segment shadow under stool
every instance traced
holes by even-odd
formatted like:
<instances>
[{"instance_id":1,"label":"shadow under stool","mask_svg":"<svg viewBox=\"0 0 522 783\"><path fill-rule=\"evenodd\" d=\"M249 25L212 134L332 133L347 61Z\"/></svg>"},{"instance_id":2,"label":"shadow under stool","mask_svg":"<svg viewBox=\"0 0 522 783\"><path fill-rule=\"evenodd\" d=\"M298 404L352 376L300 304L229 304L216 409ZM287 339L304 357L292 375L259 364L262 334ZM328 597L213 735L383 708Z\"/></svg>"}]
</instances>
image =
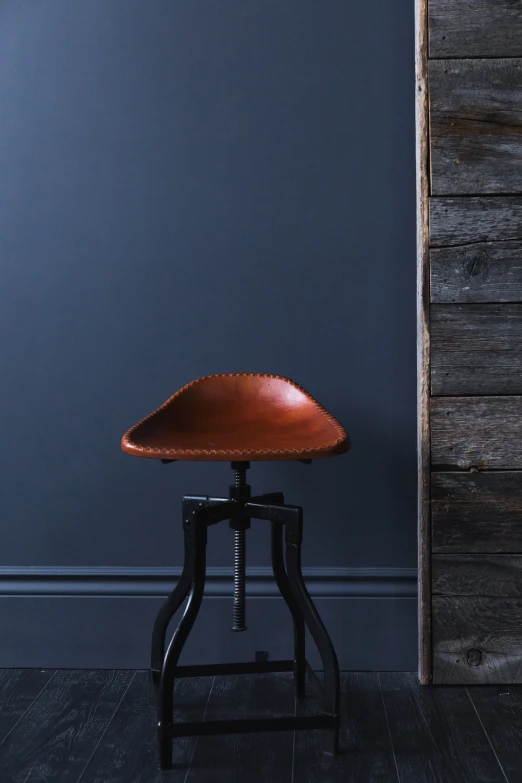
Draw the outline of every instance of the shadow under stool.
<instances>
[{"instance_id":1,"label":"shadow under stool","mask_svg":"<svg viewBox=\"0 0 522 783\"><path fill-rule=\"evenodd\" d=\"M122 439L122 450L136 456L159 459L164 463L180 460L230 462L235 472L235 481L226 497L184 496L182 500L182 520L184 535L184 565L179 582L158 613L152 635L151 668L155 694L161 768L171 767L173 738L181 736L321 728L328 730L325 752L337 753L339 730L339 667L333 644L305 586L301 569L302 507L285 504L283 494L279 492L253 497L245 475L252 461L295 460L309 463L312 459L336 456L349 450L349 438L342 426L306 391L288 378L267 374L222 374L206 376L186 385L159 408L130 429ZM289 660L178 666L178 660L200 609L205 586L207 530L209 526L227 520L234 533L234 584L233 631L245 631L246 532L252 519L267 520L271 527L271 557L276 584L292 616L294 631L294 658ZM308 666L305 656L305 625L319 650L324 670L322 713L310 715L181 722L173 719L174 687L177 677L293 671L296 700L305 697L305 676ZM182 617L165 653L167 629L172 617L189 596Z\"/></svg>"}]
</instances>

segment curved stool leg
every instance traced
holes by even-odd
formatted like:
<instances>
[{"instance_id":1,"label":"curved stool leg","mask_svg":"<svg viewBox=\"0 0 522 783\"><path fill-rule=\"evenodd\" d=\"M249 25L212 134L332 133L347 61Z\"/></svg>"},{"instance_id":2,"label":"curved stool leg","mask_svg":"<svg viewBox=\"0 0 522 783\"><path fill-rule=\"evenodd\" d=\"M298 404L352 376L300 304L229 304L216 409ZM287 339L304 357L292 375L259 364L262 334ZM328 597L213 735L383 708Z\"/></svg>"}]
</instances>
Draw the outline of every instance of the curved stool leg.
<instances>
[{"instance_id":1,"label":"curved stool leg","mask_svg":"<svg viewBox=\"0 0 522 783\"><path fill-rule=\"evenodd\" d=\"M305 622L291 588L285 566L283 552L283 532L281 523L271 522L271 551L273 572L277 586L291 613L294 627L294 670L295 698L300 699L305 697Z\"/></svg>"},{"instance_id":2,"label":"curved stool leg","mask_svg":"<svg viewBox=\"0 0 522 783\"><path fill-rule=\"evenodd\" d=\"M189 593L192 582L193 565L192 560L192 540L190 531L184 530L184 564L181 576L177 585L161 607L154 623L151 648L151 670L160 674L165 654L165 643L168 626L175 613L179 609Z\"/></svg>"},{"instance_id":3,"label":"curved stool leg","mask_svg":"<svg viewBox=\"0 0 522 783\"><path fill-rule=\"evenodd\" d=\"M336 727L331 734L331 742L325 750L330 753L336 754L338 750L339 736L339 719L340 679L338 661L333 645L327 631L307 590L303 577L301 567L301 543L292 543L287 540L286 549L286 559L290 587L321 656L324 670L324 706L327 712L336 718Z\"/></svg>"},{"instance_id":4,"label":"curved stool leg","mask_svg":"<svg viewBox=\"0 0 522 783\"><path fill-rule=\"evenodd\" d=\"M201 604L204 591L206 568L206 550L207 530L205 522L194 520L190 537L192 548L191 553L187 553L192 563L192 583L188 601L182 617L170 643L162 666L159 693L159 710L158 733L160 748L160 762L163 769L169 768L172 764L172 736L174 689L176 666L185 643L197 617Z\"/></svg>"}]
</instances>

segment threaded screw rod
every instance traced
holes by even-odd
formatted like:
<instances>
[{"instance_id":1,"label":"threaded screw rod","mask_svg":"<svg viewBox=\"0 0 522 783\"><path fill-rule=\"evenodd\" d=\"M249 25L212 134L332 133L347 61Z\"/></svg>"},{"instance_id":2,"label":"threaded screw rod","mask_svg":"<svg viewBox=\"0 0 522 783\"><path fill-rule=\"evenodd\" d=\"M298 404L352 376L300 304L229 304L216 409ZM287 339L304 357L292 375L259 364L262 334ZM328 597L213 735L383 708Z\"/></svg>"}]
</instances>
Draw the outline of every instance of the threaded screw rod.
<instances>
[{"instance_id":1,"label":"threaded screw rod","mask_svg":"<svg viewBox=\"0 0 522 783\"><path fill-rule=\"evenodd\" d=\"M246 530L234 530L234 588L233 611L233 631L242 631L246 630L245 619L245 608L246 600L245 596L246 580Z\"/></svg>"},{"instance_id":2,"label":"threaded screw rod","mask_svg":"<svg viewBox=\"0 0 522 783\"><path fill-rule=\"evenodd\" d=\"M234 585L233 608L233 631L242 631L246 630L245 618L246 602L246 530L234 530ZM237 489L246 485L246 474L247 466L240 462L235 468L235 485Z\"/></svg>"},{"instance_id":3,"label":"threaded screw rod","mask_svg":"<svg viewBox=\"0 0 522 783\"><path fill-rule=\"evenodd\" d=\"M246 477L247 465L250 463L235 463L235 485L237 488L246 486Z\"/></svg>"}]
</instances>

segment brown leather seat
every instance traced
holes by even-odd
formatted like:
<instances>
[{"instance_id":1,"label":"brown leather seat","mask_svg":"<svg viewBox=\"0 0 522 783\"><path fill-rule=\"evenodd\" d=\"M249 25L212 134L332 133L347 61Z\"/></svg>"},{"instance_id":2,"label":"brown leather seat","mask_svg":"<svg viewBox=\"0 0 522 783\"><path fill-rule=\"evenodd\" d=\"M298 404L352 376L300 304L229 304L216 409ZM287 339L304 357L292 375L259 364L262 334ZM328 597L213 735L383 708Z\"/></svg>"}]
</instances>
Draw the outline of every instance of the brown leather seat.
<instances>
[{"instance_id":1,"label":"brown leather seat","mask_svg":"<svg viewBox=\"0 0 522 783\"><path fill-rule=\"evenodd\" d=\"M159 408L130 429L122 438L122 449L135 456L178 460L229 461L291 460L330 457L347 451L350 445L348 435L340 424L307 392L291 380L277 375L261 374L222 374L203 377L188 384L170 398Z\"/></svg>"}]
</instances>

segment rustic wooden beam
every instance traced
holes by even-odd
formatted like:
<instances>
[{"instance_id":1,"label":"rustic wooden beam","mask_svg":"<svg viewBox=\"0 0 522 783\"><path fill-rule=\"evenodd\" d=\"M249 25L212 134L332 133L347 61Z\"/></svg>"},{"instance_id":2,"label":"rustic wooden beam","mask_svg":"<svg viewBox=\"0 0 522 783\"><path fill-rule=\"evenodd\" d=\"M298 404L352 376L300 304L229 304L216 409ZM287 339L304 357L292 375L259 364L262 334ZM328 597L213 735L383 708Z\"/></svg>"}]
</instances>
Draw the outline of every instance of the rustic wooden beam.
<instances>
[{"instance_id":1,"label":"rustic wooden beam","mask_svg":"<svg viewBox=\"0 0 522 783\"><path fill-rule=\"evenodd\" d=\"M433 395L481 395L522 394L522 304L434 304L431 308L430 322L431 344L431 387Z\"/></svg>"},{"instance_id":2,"label":"rustic wooden beam","mask_svg":"<svg viewBox=\"0 0 522 783\"><path fill-rule=\"evenodd\" d=\"M431 657L427 656L433 683L449 684L522 683L522 340L522 17L519 0L424 0L416 6L427 10L426 29L417 28L417 47L424 56L424 87L429 82L429 127L424 128L425 154L418 139L418 178L422 182L424 161L429 161L425 191L429 196L429 282L420 280L419 309L428 324L419 319L419 335L431 353L419 365L419 438L430 446L431 483L427 486L422 472L425 468L419 455L420 497L428 486L431 511L419 514L419 572L433 581L424 588L432 607L420 607L420 632L429 634ZM432 567L423 563L429 541ZM419 253L419 270L427 270L427 260ZM424 50L426 30L429 38L429 54ZM423 439L422 422L430 423ZM419 229L423 228L421 199ZM423 411L427 394L429 413Z\"/></svg>"},{"instance_id":3,"label":"rustic wooden beam","mask_svg":"<svg viewBox=\"0 0 522 783\"><path fill-rule=\"evenodd\" d=\"M495 57L522 56L522 16L520 4L511 0L429 0L429 18L430 36L429 40L430 58Z\"/></svg>"},{"instance_id":4,"label":"rustic wooden beam","mask_svg":"<svg viewBox=\"0 0 522 783\"><path fill-rule=\"evenodd\" d=\"M462 596L513 597L522 598L522 554L466 554L444 555L440 554L433 557L433 595Z\"/></svg>"},{"instance_id":5,"label":"rustic wooden beam","mask_svg":"<svg viewBox=\"0 0 522 783\"><path fill-rule=\"evenodd\" d=\"M458 60L431 60L429 65L430 101L431 190L434 195L467 194L512 194L520 192L522 179L522 58L506 59Z\"/></svg>"},{"instance_id":6,"label":"rustic wooden beam","mask_svg":"<svg viewBox=\"0 0 522 783\"><path fill-rule=\"evenodd\" d=\"M434 555L432 568L433 584L434 662L434 682L447 684L522 683L522 659L520 652L522 645L522 555L461 554L457 555Z\"/></svg>"},{"instance_id":7,"label":"rustic wooden beam","mask_svg":"<svg viewBox=\"0 0 522 783\"><path fill-rule=\"evenodd\" d=\"M466 596L433 595L433 681L437 684L497 684L522 682L522 598L504 597L491 597L477 594Z\"/></svg>"},{"instance_id":8,"label":"rustic wooden beam","mask_svg":"<svg viewBox=\"0 0 522 783\"><path fill-rule=\"evenodd\" d=\"M433 469L442 471L453 470L479 470L492 469L501 470L522 469L522 396L498 396L480 397L432 397L431 402L431 452Z\"/></svg>"},{"instance_id":9,"label":"rustic wooden beam","mask_svg":"<svg viewBox=\"0 0 522 783\"><path fill-rule=\"evenodd\" d=\"M430 243L431 247L454 246L499 241L522 241L522 195L517 196L475 197L442 197L430 199Z\"/></svg>"},{"instance_id":10,"label":"rustic wooden beam","mask_svg":"<svg viewBox=\"0 0 522 783\"><path fill-rule=\"evenodd\" d=\"M449 197L430 199L430 261L431 277L430 286L432 303L496 302L513 302L522 301L522 197Z\"/></svg>"},{"instance_id":11,"label":"rustic wooden beam","mask_svg":"<svg viewBox=\"0 0 522 783\"><path fill-rule=\"evenodd\" d=\"M433 473L431 479L432 505L432 546L434 554L465 553L522 553L522 473L517 471L482 471L473 473L463 472Z\"/></svg>"},{"instance_id":12,"label":"rustic wooden beam","mask_svg":"<svg viewBox=\"0 0 522 783\"><path fill-rule=\"evenodd\" d=\"M429 361L430 357L429 328L429 139L428 47L427 0L415 0L416 56L415 68L416 80L416 188L417 210L417 387L418 421L417 431L418 443L418 541L419 641L419 676L421 683L428 684L431 680L431 576L430 572L431 554L430 509L430 437L429 414L430 378Z\"/></svg>"},{"instance_id":13,"label":"rustic wooden beam","mask_svg":"<svg viewBox=\"0 0 522 783\"><path fill-rule=\"evenodd\" d=\"M468 245L453 247L431 248L430 253L431 285L431 303L471 303L522 302L522 241L503 241L501 242L479 242Z\"/></svg>"}]
</instances>

